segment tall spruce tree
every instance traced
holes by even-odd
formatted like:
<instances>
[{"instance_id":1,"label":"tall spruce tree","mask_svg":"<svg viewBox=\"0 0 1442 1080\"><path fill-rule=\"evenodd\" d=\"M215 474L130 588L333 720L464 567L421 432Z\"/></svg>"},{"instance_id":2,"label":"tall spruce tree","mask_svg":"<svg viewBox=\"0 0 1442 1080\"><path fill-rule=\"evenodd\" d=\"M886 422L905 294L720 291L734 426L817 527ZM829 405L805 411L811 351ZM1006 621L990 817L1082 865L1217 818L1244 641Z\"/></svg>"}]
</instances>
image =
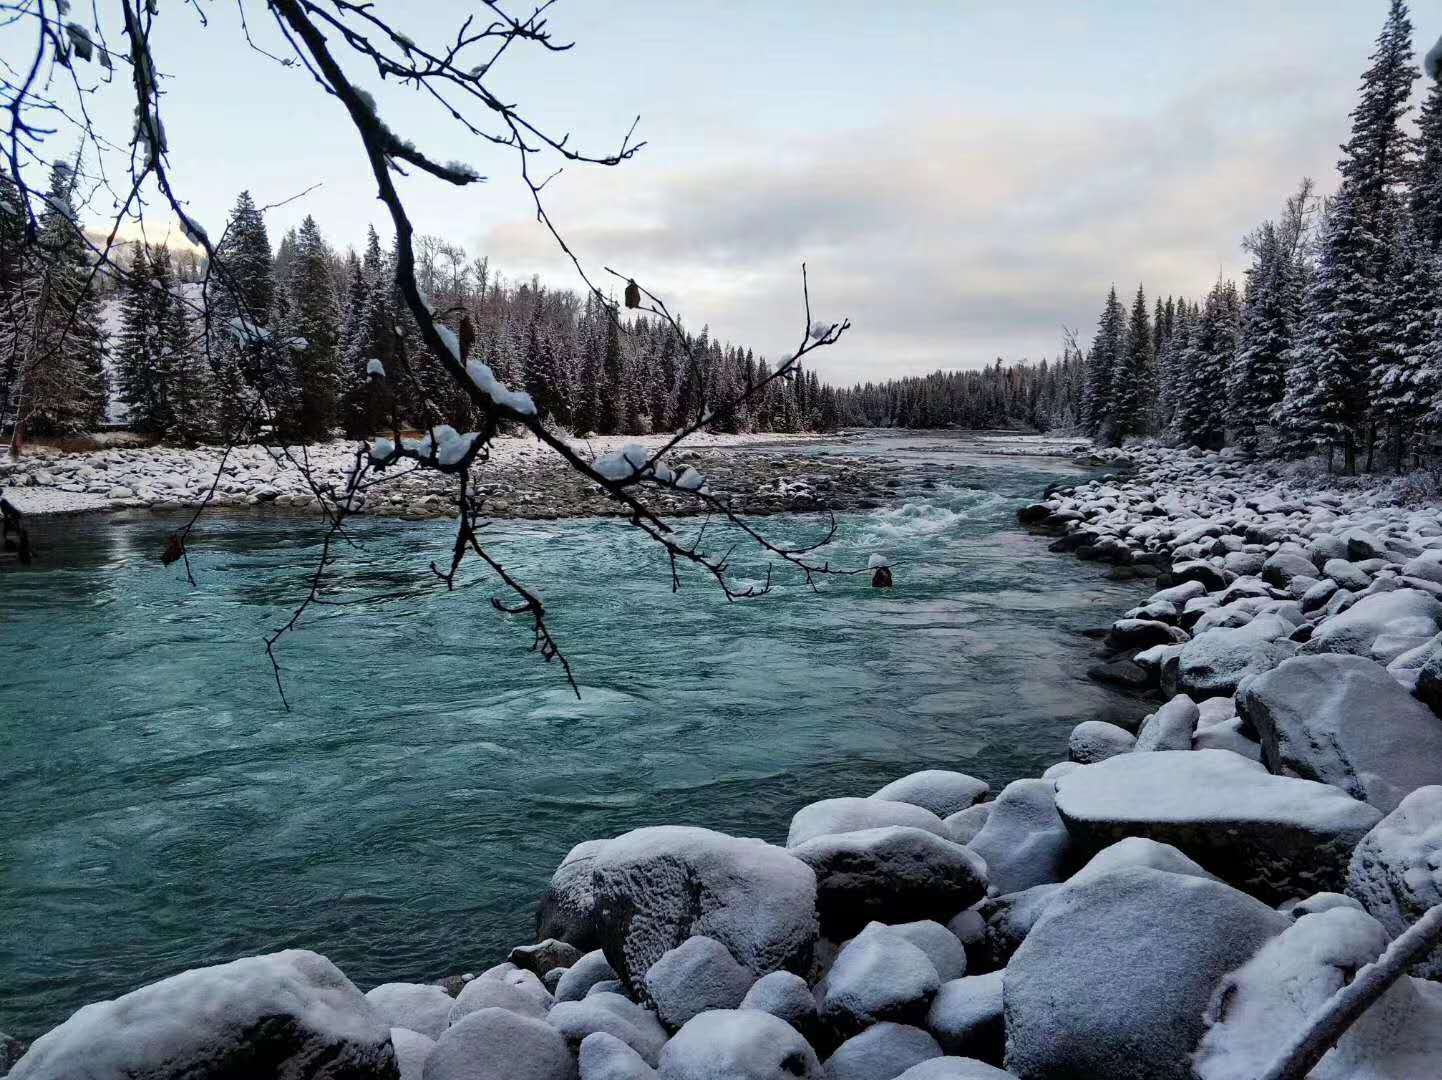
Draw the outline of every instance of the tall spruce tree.
<instances>
[{"instance_id":1,"label":"tall spruce tree","mask_svg":"<svg viewBox=\"0 0 1442 1080\"><path fill-rule=\"evenodd\" d=\"M1234 283L1219 280L1209 293L1201 313L1190 330L1188 343L1180 355L1177 402L1172 425L1183 444L1198 445L1205 449L1221 449L1225 444L1225 407L1229 369L1236 351L1240 303Z\"/></svg>"},{"instance_id":2,"label":"tall spruce tree","mask_svg":"<svg viewBox=\"0 0 1442 1080\"><path fill-rule=\"evenodd\" d=\"M1108 443L1116 441L1113 376L1123 367L1125 341L1125 314L1114 286L1109 291L1087 361L1087 374L1083 402L1083 422L1088 433Z\"/></svg>"},{"instance_id":3,"label":"tall spruce tree","mask_svg":"<svg viewBox=\"0 0 1442 1080\"><path fill-rule=\"evenodd\" d=\"M1153 360L1151 330L1144 289L1139 284L1132 308L1119 365L1111 379L1114 438L1118 443L1127 438L1145 434L1151 409Z\"/></svg>"},{"instance_id":4,"label":"tall spruce tree","mask_svg":"<svg viewBox=\"0 0 1442 1080\"><path fill-rule=\"evenodd\" d=\"M287 311L278 332L282 344L289 352L295 388L290 428L307 441L326 438L336 421L336 403L339 369L338 346L340 317L330 253L314 219L308 214L294 235L294 250L286 266Z\"/></svg>"}]
</instances>

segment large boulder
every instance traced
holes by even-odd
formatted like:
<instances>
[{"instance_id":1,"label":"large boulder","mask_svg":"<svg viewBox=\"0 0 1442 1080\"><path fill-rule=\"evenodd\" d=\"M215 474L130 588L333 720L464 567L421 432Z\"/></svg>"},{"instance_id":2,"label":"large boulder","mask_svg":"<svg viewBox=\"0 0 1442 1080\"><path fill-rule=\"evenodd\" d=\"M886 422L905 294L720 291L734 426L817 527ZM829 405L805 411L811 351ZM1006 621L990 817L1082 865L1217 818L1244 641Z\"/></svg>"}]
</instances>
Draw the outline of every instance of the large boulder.
<instances>
[{"instance_id":1,"label":"large boulder","mask_svg":"<svg viewBox=\"0 0 1442 1080\"><path fill-rule=\"evenodd\" d=\"M454 1024L466 1015L487 1008L500 1008L537 1019L543 1019L553 1004L553 998L533 973L513 969L488 972L466 983L452 1003L448 1018L448 1024Z\"/></svg>"},{"instance_id":2,"label":"large boulder","mask_svg":"<svg viewBox=\"0 0 1442 1080\"><path fill-rule=\"evenodd\" d=\"M833 1029L846 1035L882 1021L921 1022L942 980L925 952L892 928L874 922L842 947L831 968L817 986L820 1018Z\"/></svg>"},{"instance_id":3,"label":"large boulder","mask_svg":"<svg viewBox=\"0 0 1442 1080\"><path fill-rule=\"evenodd\" d=\"M640 828L608 842L594 860L593 871L605 957L634 995L645 1001L644 974L661 956L698 933L718 940L744 966L757 975L781 969L803 972L809 970L817 929L817 877L807 864L785 850L756 839L739 839L705 829L675 826Z\"/></svg>"},{"instance_id":4,"label":"large boulder","mask_svg":"<svg viewBox=\"0 0 1442 1080\"><path fill-rule=\"evenodd\" d=\"M1024 779L1009 783L997 798L986 824L968 846L986 862L990 891L996 894L1019 892L1034 885L1063 880L1074 866L1075 855L1069 834L1057 812L1052 780Z\"/></svg>"},{"instance_id":5,"label":"large boulder","mask_svg":"<svg viewBox=\"0 0 1442 1080\"><path fill-rule=\"evenodd\" d=\"M1397 936L1432 907L1442 903L1442 786L1427 786L1413 791L1369 832L1356 847L1350 864L1346 889L1393 936ZM1414 974L1428 979L1442 979L1442 946L1437 947L1411 969Z\"/></svg>"},{"instance_id":6,"label":"large boulder","mask_svg":"<svg viewBox=\"0 0 1442 1080\"><path fill-rule=\"evenodd\" d=\"M582 1000L595 984L616 979L616 974L600 948L584 955L561 976L555 988L554 995L557 1002Z\"/></svg>"},{"instance_id":7,"label":"large boulder","mask_svg":"<svg viewBox=\"0 0 1442 1080\"><path fill-rule=\"evenodd\" d=\"M925 1031L913 1026L883 1021L843 1042L825 1063L825 1080L892 1080L916 1064L940 1057L943 1053L935 1040Z\"/></svg>"},{"instance_id":8,"label":"large boulder","mask_svg":"<svg viewBox=\"0 0 1442 1080\"><path fill-rule=\"evenodd\" d=\"M724 945L712 938L699 935L690 938L658 959L645 974L644 980L649 998L655 1005L658 1016L667 1027L675 1029L702 1012L714 1009L733 1009L738 1007L756 977L751 971L736 961Z\"/></svg>"},{"instance_id":9,"label":"large boulder","mask_svg":"<svg viewBox=\"0 0 1442 1080\"><path fill-rule=\"evenodd\" d=\"M654 1068L626 1043L612 1035L599 1031L589 1035L580 1043L578 1057L580 1080L654 1080L656 1074Z\"/></svg>"},{"instance_id":10,"label":"large boulder","mask_svg":"<svg viewBox=\"0 0 1442 1080\"><path fill-rule=\"evenodd\" d=\"M876 796L868 798L832 798L808 804L793 816L785 845L791 849L817 837L891 826L901 826L922 829L944 837L948 835L940 817L930 810L909 802L894 801Z\"/></svg>"},{"instance_id":11,"label":"large boulder","mask_svg":"<svg viewBox=\"0 0 1442 1080\"><path fill-rule=\"evenodd\" d=\"M1341 891L1352 849L1382 816L1376 809L1326 784L1269 774L1262 766L1227 750L1195 750L1126 755L1088 766L1058 780L1056 808L1082 850L1093 853L1126 837L1142 837L1170 844L1217 876L1271 903L1321 891Z\"/></svg>"},{"instance_id":12,"label":"large boulder","mask_svg":"<svg viewBox=\"0 0 1442 1080\"><path fill-rule=\"evenodd\" d=\"M960 939L944 925L933 920L920 920L890 925L889 929L899 934L922 950L932 963L942 981L959 978L966 973L966 954Z\"/></svg>"},{"instance_id":13,"label":"large boulder","mask_svg":"<svg viewBox=\"0 0 1442 1080\"><path fill-rule=\"evenodd\" d=\"M1145 719L1135 741L1134 750L1146 752L1191 749L1193 736L1201 713L1197 705L1188 695L1179 694L1174 696L1156 712Z\"/></svg>"},{"instance_id":14,"label":"large boulder","mask_svg":"<svg viewBox=\"0 0 1442 1080\"><path fill-rule=\"evenodd\" d=\"M1177 689L1196 699L1234 694L1241 680L1248 675L1269 670L1296 653L1297 645L1287 640L1294 628L1278 615L1260 615L1239 629L1215 628L1200 634L1184 645L1178 658Z\"/></svg>"},{"instance_id":15,"label":"large boulder","mask_svg":"<svg viewBox=\"0 0 1442 1080\"><path fill-rule=\"evenodd\" d=\"M1192 1080L1189 1055L1203 1033L1202 1014L1218 982L1289 924L1287 918L1255 899L1218 881L1130 866L1062 890L1008 965L1003 982L1006 1035L1006 1068L1024 1080L1104 1077L1108 1080Z\"/></svg>"},{"instance_id":16,"label":"large boulder","mask_svg":"<svg viewBox=\"0 0 1442 1080\"><path fill-rule=\"evenodd\" d=\"M895 1080L1016 1080L1014 1074L1001 1070L975 1058L946 1056L938 1058L932 1058L913 1066L897 1076Z\"/></svg>"},{"instance_id":17,"label":"large boulder","mask_svg":"<svg viewBox=\"0 0 1442 1080\"><path fill-rule=\"evenodd\" d=\"M538 906L536 916L536 940L552 939L565 941L584 951L597 948L601 945L597 903L592 883L592 868L596 857L606 844L606 840L589 840L576 845L557 868Z\"/></svg>"},{"instance_id":18,"label":"large boulder","mask_svg":"<svg viewBox=\"0 0 1442 1080\"><path fill-rule=\"evenodd\" d=\"M84 1006L63 1023L38 1039L10 1073L12 1080L204 1080L246 1076L274 1077L278 1080L399 1080L389 1026L374 1005L326 958L305 950L289 950L183 972L117 998Z\"/></svg>"},{"instance_id":19,"label":"large boulder","mask_svg":"<svg viewBox=\"0 0 1442 1080\"><path fill-rule=\"evenodd\" d=\"M1359 969L1376 960L1390 942L1385 929L1368 914L1349 907L1335 907L1301 917L1220 982L1205 1016L1207 1030L1196 1049L1194 1067L1199 1080L1252 1080L1264 1074L1280 1050L1310 1022L1334 994L1348 984ZM1308 1076L1312 1080L1402 1079L1436 1076L1442 1056L1442 986L1404 975L1352 1023Z\"/></svg>"},{"instance_id":20,"label":"large boulder","mask_svg":"<svg viewBox=\"0 0 1442 1080\"><path fill-rule=\"evenodd\" d=\"M1325 654L1294 657L1273 670L1247 680L1238 691L1237 707L1248 728L1259 736L1265 764L1275 773L1331 784L1385 812L1393 810L1408 792L1425 785L1442 783L1442 719L1405 691L1383 667L1361 656Z\"/></svg>"},{"instance_id":21,"label":"large boulder","mask_svg":"<svg viewBox=\"0 0 1442 1080\"><path fill-rule=\"evenodd\" d=\"M436 1040L445 1029L454 1000L444 989L435 984L387 983L376 987L366 993L366 998L376 1009L389 1027L406 1028Z\"/></svg>"},{"instance_id":22,"label":"large boulder","mask_svg":"<svg viewBox=\"0 0 1442 1080\"><path fill-rule=\"evenodd\" d=\"M1073 728L1068 741L1068 760L1081 764L1088 764L1121 754L1131 752L1136 744L1136 736L1116 724L1095 720L1088 720L1080 723Z\"/></svg>"},{"instance_id":23,"label":"large boulder","mask_svg":"<svg viewBox=\"0 0 1442 1080\"><path fill-rule=\"evenodd\" d=\"M1385 664L1410 648L1422 644L1442 630L1442 601L1420 589L1401 588L1364 596L1344 611L1322 622L1300 650L1303 654L1342 653L1372 657Z\"/></svg>"},{"instance_id":24,"label":"large boulder","mask_svg":"<svg viewBox=\"0 0 1442 1080\"><path fill-rule=\"evenodd\" d=\"M906 827L888 827L817 837L791 850L793 855L815 870L816 902L823 930L834 940L843 938L873 919L892 922L949 917L983 896L987 887L987 865L970 849L927 831Z\"/></svg>"},{"instance_id":25,"label":"large boulder","mask_svg":"<svg viewBox=\"0 0 1442 1080\"><path fill-rule=\"evenodd\" d=\"M823 1080L823 1072L813 1049L799 1033L783 1020L762 1011L746 1009L705 1012L692 1019L667 1043L660 1057L657 1080Z\"/></svg>"},{"instance_id":26,"label":"large boulder","mask_svg":"<svg viewBox=\"0 0 1442 1080\"><path fill-rule=\"evenodd\" d=\"M1171 575L1173 580L1179 583L1191 581L1199 582L1208 592L1217 592L1226 588L1231 579L1226 572L1203 560L1190 560L1174 564Z\"/></svg>"},{"instance_id":27,"label":"large boulder","mask_svg":"<svg viewBox=\"0 0 1442 1080\"><path fill-rule=\"evenodd\" d=\"M817 1032L818 1010L816 998L805 979L791 972L777 971L762 977L750 987L740 1005L740 1009L755 1009L766 1012L785 1021L809 1040Z\"/></svg>"},{"instance_id":28,"label":"large boulder","mask_svg":"<svg viewBox=\"0 0 1442 1080\"><path fill-rule=\"evenodd\" d=\"M963 773L944 770L925 770L910 774L888 784L873 794L870 798L911 804L925 809L943 819L983 801L990 793L989 783Z\"/></svg>"},{"instance_id":29,"label":"large boulder","mask_svg":"<svg viewBox=\"0 0 1442 1080\"><path fill-rule=\"evenodd\" d=\"M1144 649L1153 646L1185 642L1189 636L1186 631L1162 621L1136 618L1123 618L1113 623L1106 640L1107 647L1115 651L1131 649Z\"/></svg>"},{"instance_id":30,"label":"large boulder","mask_svg":"<svg viewBox=\"0 0 1442 1080\"><path fill-rule=\"evenodd\" d=\"M1004 972L999 970L986 974L965 977L942 983L931 1005L924 1025L946 1052L989 1061L1001 1061L1004 1048L1003 987Z\"/></svg>"},{"instance_id":31,"label":"large boulder","mask_svg":"<svg viewBox=\"0 0 1442 1080\"><path fill-rule=\"evenodd\" d=\"M648 1065L655 1066L662 1048L667 1040L667 1032L655 1014L618 993L601 991L588 995L583 1001L558 1003L546 1017L546 1022L560 1034L573 1053L593 1034L603 1032L623 1042L640 1056Z\"/></svg>"},{"instance_id":32,"label":"large boulder","mask_svg":"<svg viewBox=\"0 0 1442 1080\"><path fill-rule=\"evenodd\" d=\"M1279 551L1266 560L1261 569L1260 575L1265 582L1284 590L1294 578L1301 576L1311 577L1315 575L1316 568L1309 558L1297 553Z\"/></svg>"},{"instance_id":33,"label":"large boulder","mask_svg":"<svg viewBox=\"0 0 1442 1080\"><path fill-rule=\"evenodd\" d=\"M437 1041L426 1060L423 1080L576 1080L578 1074L575 1060L562 1035L545 1022L500 1008L486 1008L469 1014L450 1027Z\"/></svg>"}]
</instances>

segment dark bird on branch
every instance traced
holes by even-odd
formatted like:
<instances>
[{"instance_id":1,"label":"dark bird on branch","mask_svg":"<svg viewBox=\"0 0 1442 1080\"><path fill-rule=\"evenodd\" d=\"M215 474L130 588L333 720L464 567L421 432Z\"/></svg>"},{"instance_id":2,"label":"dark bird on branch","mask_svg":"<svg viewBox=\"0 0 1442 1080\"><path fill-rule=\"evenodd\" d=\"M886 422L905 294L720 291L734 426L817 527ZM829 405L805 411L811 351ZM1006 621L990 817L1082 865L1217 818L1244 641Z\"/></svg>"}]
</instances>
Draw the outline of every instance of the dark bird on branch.
<instances>
[{"instance_id":1,"label":"dark bird on branch","mask_svg":"<svg viewBox=\"0 0 1442 1080\"><path fill-rule=\"evenodd\" d=\"M634 279L630 279L627 284L624 292L625 306L629 309L634 309L640 307L641 303L641 294L638 286Z\"/></svg>"}]
</instances>

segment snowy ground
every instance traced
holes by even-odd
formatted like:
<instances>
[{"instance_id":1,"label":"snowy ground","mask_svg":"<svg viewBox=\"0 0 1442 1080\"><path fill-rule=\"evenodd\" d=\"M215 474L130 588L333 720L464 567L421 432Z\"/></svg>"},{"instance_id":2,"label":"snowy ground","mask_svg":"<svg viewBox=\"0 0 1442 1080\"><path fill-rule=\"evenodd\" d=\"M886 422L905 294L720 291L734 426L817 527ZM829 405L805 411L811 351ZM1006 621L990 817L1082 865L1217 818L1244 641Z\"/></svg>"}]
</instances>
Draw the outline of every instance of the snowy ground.
<instances>
[{"instance_id":1,"label":"snowy ground","mask_svg":"<svg viewBox=\"0 0 1442 1080\"><path fill-rule=\"evenodd\" d=\"M355 443L337 442L288 450L249 446L231 450L115 447L75 454L33 444L20 459L0 458L0 492L24 513L58 513L103 510L177 511L200 505L215 484L211 505L222 508L265 506L314 510L319 504L297 463L305 462L320 489L342 490L344 473L353 461ZM694 436L670 456L673 469L692 465L713 479L712 489L733 491L750 512L776 512L791 509L841 508L882 495L880 466L806 460L785 453L815 441L814 436L701 434ZM474 469L475 488L488 496L488 511L497 516L550 518L615 512L615 505L563 464L551 450L528 436L497 438L487 463ZM433 471L418 471L405 464L391 468L388 481L369 492L366 513L409 517L450 514L454 481ZM598 437L571 443L581 456L594 459L635 442L650 450L664 445L668 435ZM774 453L753 456L730 453L739 447L762 446ZM657 495L661 502L674 501L673 511L686 509L683 500Z\"/></svg>"}]
</instances>

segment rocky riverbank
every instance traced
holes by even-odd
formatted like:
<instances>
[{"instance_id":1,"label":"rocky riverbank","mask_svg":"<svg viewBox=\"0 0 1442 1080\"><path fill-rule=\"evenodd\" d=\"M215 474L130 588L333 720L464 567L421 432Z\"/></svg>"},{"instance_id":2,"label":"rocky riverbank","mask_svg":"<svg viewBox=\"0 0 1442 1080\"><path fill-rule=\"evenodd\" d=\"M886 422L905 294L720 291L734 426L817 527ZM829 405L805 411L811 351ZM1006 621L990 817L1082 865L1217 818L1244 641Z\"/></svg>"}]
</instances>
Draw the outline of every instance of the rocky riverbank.
<instances>
[{"instance_id":1,"label":"rocky riverbank","mask_svg":"<svg viewBox=\"0 0 1442 1080\"><path fill-rule=\"evenodd\" d=\"M1021 512L1023 522L1054 536L1053 548L1157 578L1157 590L1110 626L1098 675L1156 696L1157 708L1133 730L1088 719L1073 730L1066 760L993 794L986 780L939 768L798 808L783 845L682 826L656 826L578 845L557 870L537 912L536 944L520 944L495 968L433 984L390 983L362 993L322 956L293 950L185 973L80 1012L34 1044L13 1077L197 1077L235 1074L435 1080L968 1080L1070 1077L1229 1080L1257 1077L1308 1016L1442 895L1442 508L1409 484L1334 483L1220 455L1144 449L1096 457L1128 472L1059 490ZM1412 1079L1442 1073L1442 958L1433 953L1391 987L1310 1076Z\"/></svg>"}]
</instances>

